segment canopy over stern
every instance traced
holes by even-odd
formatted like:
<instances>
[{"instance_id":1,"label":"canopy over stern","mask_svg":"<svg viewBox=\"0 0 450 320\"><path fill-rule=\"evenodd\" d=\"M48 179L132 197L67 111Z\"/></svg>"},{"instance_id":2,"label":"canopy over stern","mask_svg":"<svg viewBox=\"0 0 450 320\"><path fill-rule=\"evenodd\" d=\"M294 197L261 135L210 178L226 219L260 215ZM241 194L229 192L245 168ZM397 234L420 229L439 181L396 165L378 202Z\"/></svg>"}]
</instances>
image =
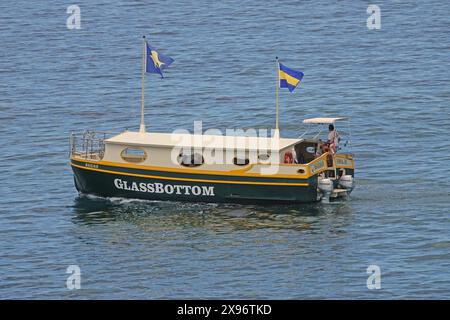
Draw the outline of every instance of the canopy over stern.
<instances>
[{"instance_id":1,"label":"canopy over stern","mask_svg":"<svg viewBox=\"0 0 450 320\"><path fill-rule=\"evenodd\" d=\"M348 119L345 117L339 117L329 118L321 117L319 118L313 118L305 119L304 118L303 123L316 124L332 124L336 122L336 121Z\"/></svg>"}]
</instances>

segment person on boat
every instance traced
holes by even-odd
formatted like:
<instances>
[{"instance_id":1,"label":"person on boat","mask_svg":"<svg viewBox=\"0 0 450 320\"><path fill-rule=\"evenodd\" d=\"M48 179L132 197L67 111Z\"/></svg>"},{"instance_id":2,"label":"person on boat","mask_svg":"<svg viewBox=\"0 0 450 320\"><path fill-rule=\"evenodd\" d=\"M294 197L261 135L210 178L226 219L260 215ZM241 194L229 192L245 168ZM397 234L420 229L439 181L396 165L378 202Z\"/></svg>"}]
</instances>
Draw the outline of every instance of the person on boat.
<instances>
[{"instance_id":1,"label":"person on boat","mask_svg":"<svg viewBox=\"0 0 450 320\"><path fill-rule=\"evenodd\" d=\"M330 149L333 154L336 153L338 145L340 140L340 136L339 135L335 129L333 124L330 124L329 127L328 139L327 143Z\"/></svg>"},{"instance_id":2,"label":"person on boat","mask_svg":"<svg viewBox=\"0 0 450 320\"><path fill-rule=\"evenodd\" d=\"M323 146L323 152L327 152L329 151L333 154L335 154L337 150L338 145L340 140L340 136L339 135L335 129L333 124L330 124L329 127L328 139L327 141Z\"/></svg>"}]
</instances>

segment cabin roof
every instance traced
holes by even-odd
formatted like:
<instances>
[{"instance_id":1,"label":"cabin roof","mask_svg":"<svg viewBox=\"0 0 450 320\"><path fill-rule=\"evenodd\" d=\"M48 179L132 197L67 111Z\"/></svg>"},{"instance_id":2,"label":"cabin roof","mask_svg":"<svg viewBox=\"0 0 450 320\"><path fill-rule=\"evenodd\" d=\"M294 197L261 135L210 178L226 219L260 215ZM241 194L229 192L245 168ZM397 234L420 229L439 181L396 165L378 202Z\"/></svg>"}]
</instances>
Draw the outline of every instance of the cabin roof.
<instances>
[{"instance_id":1,"label":"cabin roof","mask_svg":"<svg viewBox=\"0 0 450 320\"><path fill-rule=\"evenodd\" d=\"M225 136L217 135L198 135L178 133L145 133L126 131L117 135L105 140L106 143L139 146L172 147L176 146L181 147L199 147L213 149L240 149L255 150L259 149L274 150L281 150L302 141L302 139L281 138L277 139L266 137Z\"/></svg>"},{"instance_id":2,"label":"cabin roof","mask_svg":"<svg viewBox=\"0 0 450 320\"><path fill-rule=\"evenodd\" d=\"M323 124L331 124L339 120L343 120L348 118L341 117L337 117L331 118L320 117L322 118L312 118L303 120L303 123Z\"/></svg>"}]
</instances>

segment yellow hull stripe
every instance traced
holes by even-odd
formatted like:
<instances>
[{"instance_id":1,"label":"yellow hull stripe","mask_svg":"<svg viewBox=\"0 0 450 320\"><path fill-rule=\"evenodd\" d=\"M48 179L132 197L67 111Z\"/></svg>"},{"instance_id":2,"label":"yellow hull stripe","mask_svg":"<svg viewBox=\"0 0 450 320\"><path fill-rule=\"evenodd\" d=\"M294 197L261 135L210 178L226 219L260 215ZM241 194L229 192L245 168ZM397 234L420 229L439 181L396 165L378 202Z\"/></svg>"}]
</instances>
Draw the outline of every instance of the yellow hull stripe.
<instances>
[{"instance_id":1,"label":"yellow hull stripe","mask_svg":"<svg viewBox=\"0 0 450 320\"><path fill-rule=\"evenodd\" d=\"M106 173L116 174L121 175L138 177L159 179L166 180L182 181L197 182L213 183L230 184L238 184L261 185L267 185L290 186L302 186L304 187L310 185L307 183L287 183L265 182L260 182L238 181L211 180L200 179L182 178L169 177L148 175L137 174L125 172L121 172L101 169L98 169L81 166L71 163L72 166L82 169L87 170Z\"/></svg>"},{"instance_id":2,"label":"yellow hull stripe","mask_svg":"<svg viewBox=\"0 0 450 320\"><path fill-rule=\"evenodd\" d=\"M138 165L105 161L102 160L98 161L92 161L80 158L72 157L71 160L92 164L126 168L146 170L163 171L167 172L184 173L196 174L211 175L233 176L242 177L263 177L258 173L252 173L246 172L257 164L251 164L242 169L227 171L203 170L195 170L184 168L174 168L154 166L142 165ZM273 175L267 175L263 178L276 178L299 179L307 179L312 175L303 174L299 174L295 175L291 174L275 174ZM279 164L279 166L298 166L299 169L302 168L306 169L305 172L308 172L308 166L304 165L290 164Z\"/></svg>"}]
</instances>

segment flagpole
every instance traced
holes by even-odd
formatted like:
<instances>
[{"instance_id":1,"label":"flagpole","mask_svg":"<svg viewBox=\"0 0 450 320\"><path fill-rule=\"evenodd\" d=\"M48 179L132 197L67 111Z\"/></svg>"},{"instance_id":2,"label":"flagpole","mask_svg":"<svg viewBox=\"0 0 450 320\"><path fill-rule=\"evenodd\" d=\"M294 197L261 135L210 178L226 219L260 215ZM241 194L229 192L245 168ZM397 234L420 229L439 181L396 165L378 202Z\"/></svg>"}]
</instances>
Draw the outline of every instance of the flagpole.
<instances>
[{"instance_id":1,"label":"flagpole","mask_svg":"<svg viewBox=\"0 0 450 320\"><path fill-rule=\"evenodd\" d=\"M144 35L143 38L143 46L142 65L142 69L141 90L141 116L140 129L140 133L145 133L146 129L145 130L144 113L144 105L145 81L146 61L146 40Z\"/></svg>"},{"instance_id":2,"label":"flagpole","mask_svg":"<svg viewBox=\"0 0 450 320\"><path fill-rule=\"evenodd\" d=\"M276 126L273 138L279 138L279 87L280 83L279 72L279 61L277 56L276 59L276 82L277 80L276 85Z\"/></svg>"}]
</instances>

